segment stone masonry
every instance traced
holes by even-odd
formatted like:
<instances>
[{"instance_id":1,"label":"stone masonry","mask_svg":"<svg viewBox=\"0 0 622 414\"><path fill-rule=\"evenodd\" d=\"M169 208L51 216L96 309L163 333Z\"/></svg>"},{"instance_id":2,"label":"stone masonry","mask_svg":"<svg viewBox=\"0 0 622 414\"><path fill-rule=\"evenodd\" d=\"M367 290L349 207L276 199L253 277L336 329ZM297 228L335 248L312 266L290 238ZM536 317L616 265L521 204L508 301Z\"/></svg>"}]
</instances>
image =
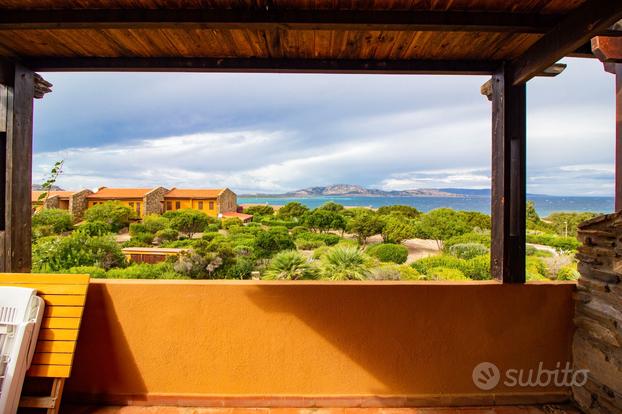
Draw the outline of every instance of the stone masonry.
<instances>
[{"instance_id":1,"label":"stone masonry","mask_svg":"<svg viewBox=\"0 0 622 414\"><path fill-rule=\"evenodd\" d=\"M576 330L573 343L573 354L575 370L582 369L590 370L586 385L573 387L573 396L585 413L613 414L622 412L622 282L622 212L598 217L585 222L579 227L579 238L582 243L578 253L580 277L576 294L575 317Z\"/></svg>"},{"instance_id":2,"label":"stone masonry","mask_svg":"<svg viewBox=\"0 0 622 414\"><path fill-rule=\"evenodd\" d=\"M144 206L144 215L155 214L162 214L163 210L164 195L170 191L163 187L157 187L149 192L145 195L143 200Z\"/></svg>"},{"instance_id":3,"label":"stone masonry","mask_svg":"<svg viewBox=\"0 0 622 414\"><path fill-rule=\"evenodd\" d=\"M87 197L94 192L85 188L84 190L79 191L72 194L69 199L69 210L75 222L77 222L83 219L85 210L87 209Z\"/></svg>"}]
</instances>

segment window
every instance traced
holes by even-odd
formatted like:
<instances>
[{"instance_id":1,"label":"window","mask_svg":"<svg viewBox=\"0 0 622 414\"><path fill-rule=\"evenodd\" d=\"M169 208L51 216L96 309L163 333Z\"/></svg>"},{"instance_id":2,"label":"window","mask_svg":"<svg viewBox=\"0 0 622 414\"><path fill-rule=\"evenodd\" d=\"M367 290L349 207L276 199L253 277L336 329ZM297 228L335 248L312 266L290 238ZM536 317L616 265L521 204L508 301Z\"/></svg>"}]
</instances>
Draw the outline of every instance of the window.
<instances>
[{"instance_id":1,"label":"window","mask_svg":"<svg viewBox=\"0 0 622 414\"><path fill-rule=\"evenodd\" d=\"M209 209L212 210L214 209L214 203L215 202L211 201L209 203Z\"/></svg>"},{"instance_id":2,"label":"window","mask_svg":"<svg viewBox=\"0 0 622 414\"><path fill-rule=\"evenodd\" d=\"M138 202L136 204L136 212L140 217L141 211L141 204L142 203Z\"/></svg>"},{"instance_id":3,"label":"window","mask_svg":"<svg viewBox=\"0 0 622 414\"><path fill-rule=\"evenodd\" d=\"M130 208L134 208L134 202L129 202L129 206Z\"/></svg>"},{"instance_id":4,"label":"window","mask_svg":"<svg viewBox=\"0 0 622 414\"><path fill-rule=\"evenodd\" d=\"M180 201L176 201L175 204L175 209L180 209L181 206Z\"/></svg>"},{"instance_id":5,"label":"window","mask_svg":"<svg viewBox=\"0 0 622 414\"><path fill-rule=\"evenodd\" d=\"M167 211L172 210L172 203L171 201L167 201L166 204L166 209Z\"/></svg>"},{"instance_id":6,"label":"window","mask_svg":"<svg viewBox=\"0 0 622 414\"><path fill-rule=\"evenodd\" d=\"M198 208L199 210L203 210L203 201L199 201L198 204Z\"/></svg>"}]
</instances>

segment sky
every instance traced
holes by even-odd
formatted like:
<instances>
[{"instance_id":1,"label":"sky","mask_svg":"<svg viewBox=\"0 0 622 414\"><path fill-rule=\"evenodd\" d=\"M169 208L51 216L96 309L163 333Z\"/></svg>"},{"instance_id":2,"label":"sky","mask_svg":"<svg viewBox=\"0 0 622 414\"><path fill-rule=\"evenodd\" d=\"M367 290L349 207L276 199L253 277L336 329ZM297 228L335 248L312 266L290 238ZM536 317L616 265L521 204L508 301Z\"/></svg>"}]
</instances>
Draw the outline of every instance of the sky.
<instances>
[{"instance_id":1,"label":"sky","mask_svg":"<svg viewBox=\"0 0 622 414\"><path fill-rule=\"evenodd\" d=\"M488 77L376 75L349 75L133 73L43 73L46 79L54 84L53 92L35 103L33 182L41 182L56 160L64 160L64 171L56 184L66 189L109 187L151 187L156 186L188 188L228 187L239 193L278 193L314 186L347 183L388 190L423 188L486 188L490 187L491 105L478 90ZM614 79L596 60L566 59L569 68L556 78L536 78L528 83L528 154L527 159L528 193L559 195L613 195L615 114Z\"/></svg>"}]
</instances>

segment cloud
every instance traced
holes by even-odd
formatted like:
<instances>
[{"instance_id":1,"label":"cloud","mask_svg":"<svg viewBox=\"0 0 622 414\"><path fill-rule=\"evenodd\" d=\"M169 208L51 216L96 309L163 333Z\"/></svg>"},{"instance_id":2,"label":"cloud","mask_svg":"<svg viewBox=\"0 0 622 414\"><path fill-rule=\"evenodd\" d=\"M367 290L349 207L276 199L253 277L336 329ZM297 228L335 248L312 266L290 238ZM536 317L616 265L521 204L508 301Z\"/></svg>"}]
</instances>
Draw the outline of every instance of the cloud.
<instances>
[{"instance_id":1,"label":"cloud","mask_svg":"<svg viewBox=\"0 0 622 414\"><path fill-rule=\"evenodd\" d=\"M279 192L317 185L348 183L388 189L444 187L482 188L490 185L491 136L490 103L478 93L484 77L424 76L217 74L54 74L45 74L55 85L53 93L36 102L34 180L39 182L56 160L65 159L65 173L58 182L65 188L94 188L104 185L110 186L229 187L239 192ZM568 60L569 68L557 78L531 80L528 89L528 191L549 194L612 194L614 115L612 79L597 62Z\"/></svg>"}]
</instances>

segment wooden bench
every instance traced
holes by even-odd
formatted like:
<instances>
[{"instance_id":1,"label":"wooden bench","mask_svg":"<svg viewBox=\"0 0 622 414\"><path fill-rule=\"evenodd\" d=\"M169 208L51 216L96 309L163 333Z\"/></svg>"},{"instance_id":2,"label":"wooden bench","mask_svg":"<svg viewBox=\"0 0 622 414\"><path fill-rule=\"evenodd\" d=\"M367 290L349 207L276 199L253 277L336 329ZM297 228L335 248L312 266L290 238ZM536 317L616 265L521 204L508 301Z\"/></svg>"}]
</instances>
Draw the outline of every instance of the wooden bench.
<instances>
[{"instance_id":1,"label":"wooden bench","mask_svg":"<svg viewBox=\"0 0 622 414\"><path fill-rule=\"evenodd\" d=\"M73 359L90 277L82 274L12 274L0 273L0 285L32 288L37 289L39 295L45 301L45 310L41 328L31 367L27 373L27 377L52 378L52 388L48 396L40 397L22 396L19 407L47 409L48 414L58 414L65 379L70 376Z\"/></svg>"}]
</instances>

